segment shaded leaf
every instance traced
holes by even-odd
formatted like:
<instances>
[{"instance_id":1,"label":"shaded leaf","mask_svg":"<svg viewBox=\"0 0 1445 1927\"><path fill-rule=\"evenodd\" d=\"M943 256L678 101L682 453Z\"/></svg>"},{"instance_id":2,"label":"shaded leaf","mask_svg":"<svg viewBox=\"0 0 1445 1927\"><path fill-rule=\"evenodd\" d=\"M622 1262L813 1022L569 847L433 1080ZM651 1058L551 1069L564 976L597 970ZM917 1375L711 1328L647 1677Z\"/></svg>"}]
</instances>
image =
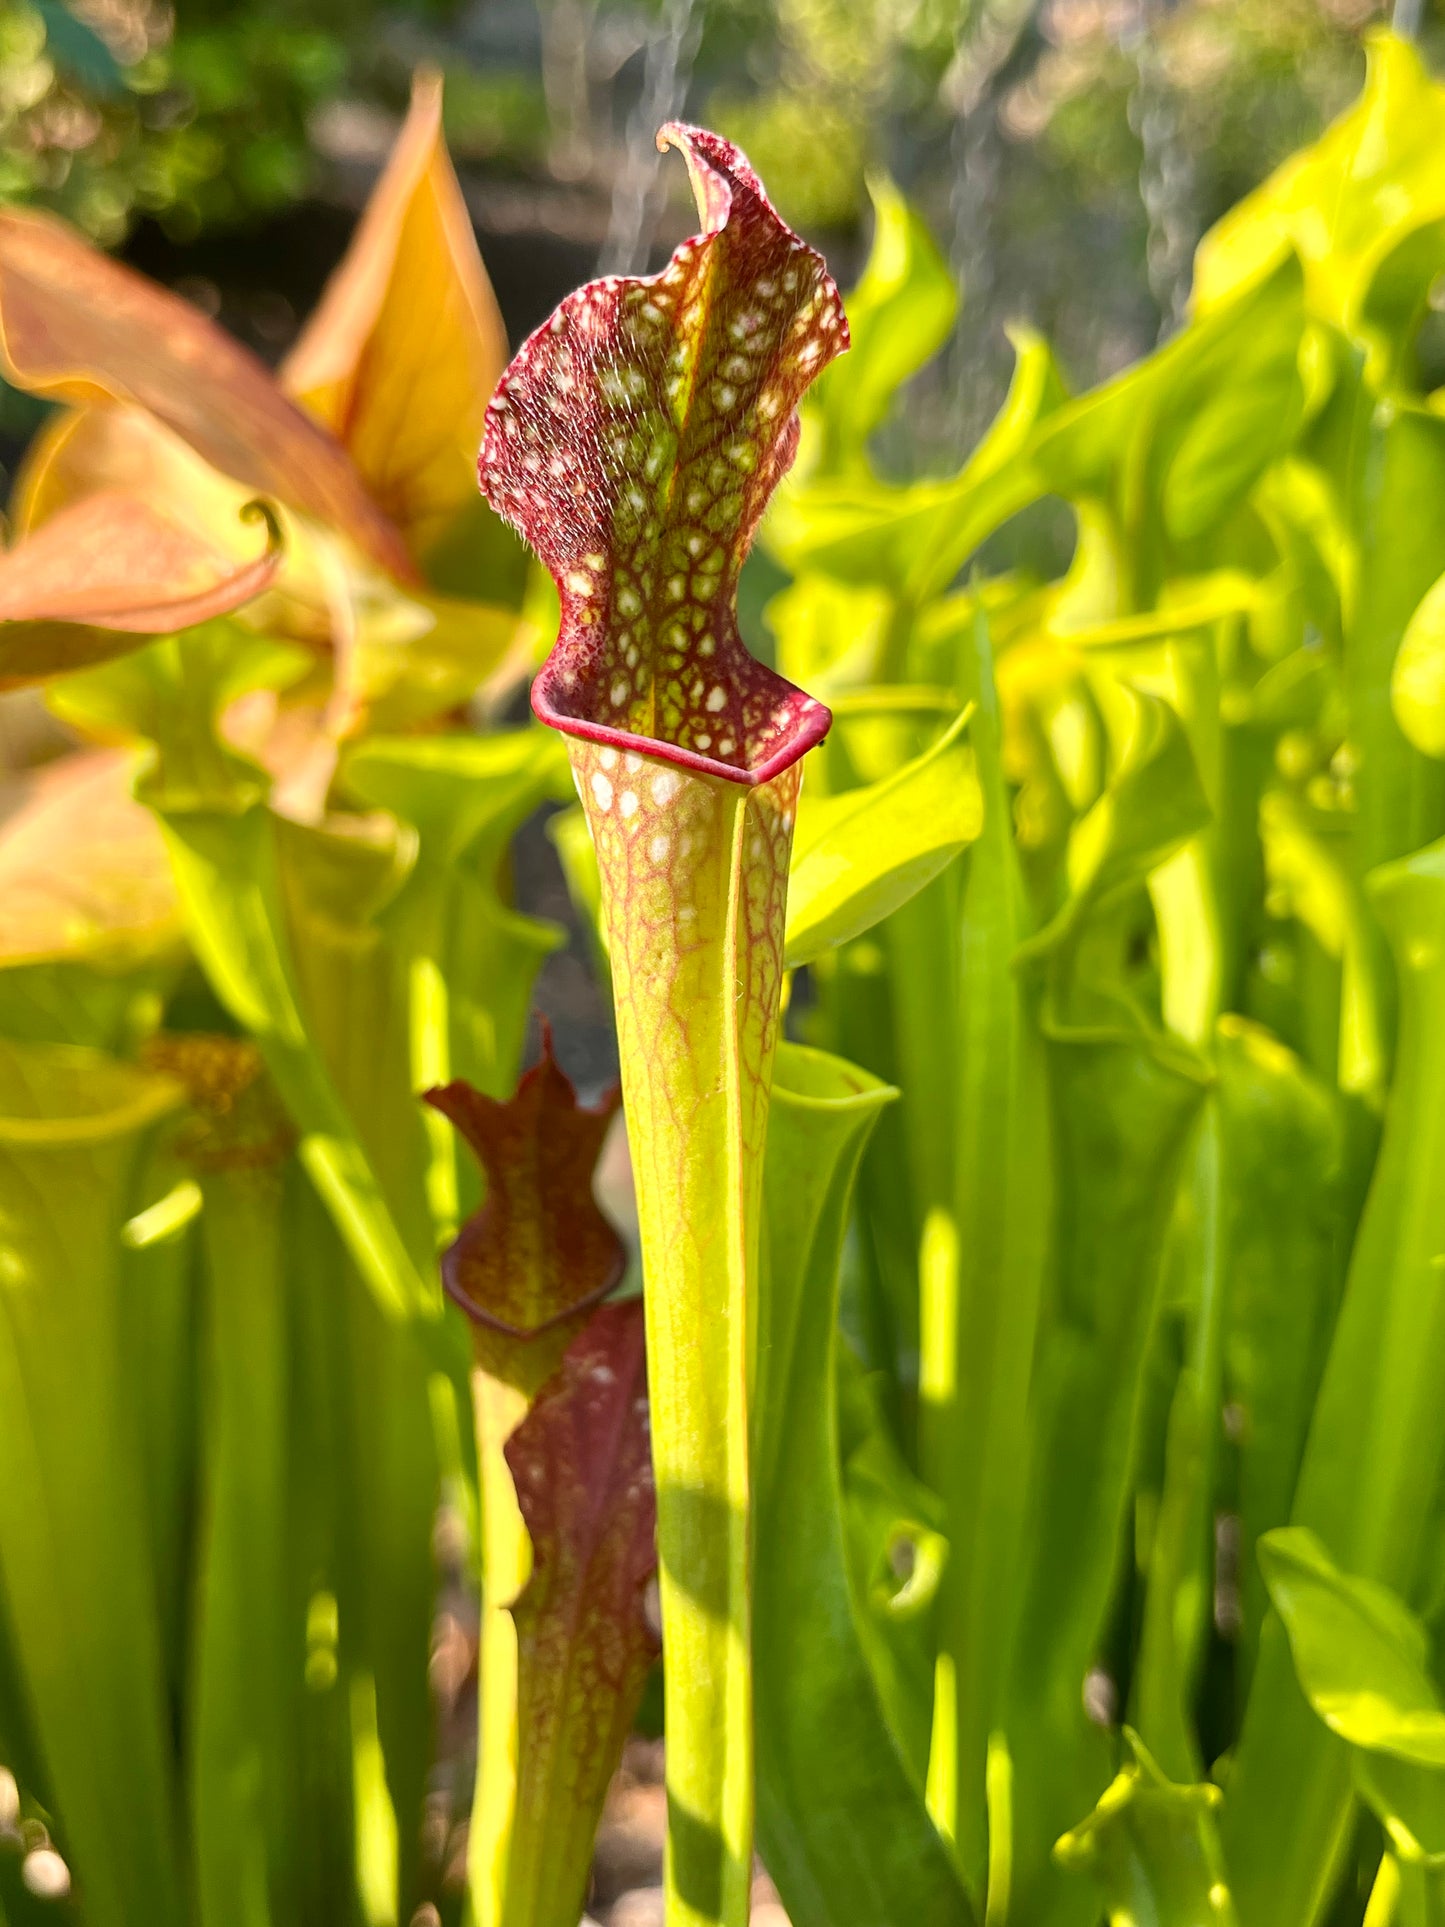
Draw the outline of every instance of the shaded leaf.
<instances>
[{"instance_id":1,"label":"shaded leaf","mask_svg":"<svg viewBox=\"0 0 1445 1927\"><path fill-rule=\"evenodd\" d=\"M963 742L966 712L924 753L878 783L811 801L805 795L800 807L790 874L785 961L790 968L808 962L826 950L860 935L921 890L979 834L983 807L970 753Z\"/></svg>"},{"instance_id":2,"label":"shaded leaf","mask_svg":"<svg viewBox=\"0 0 1445 1927\"><path fill-rule=\"evenodd\" d=\"M1047 930L1023 949L1047 970L1041 1024L1047 1039L1052 1163L1051 1252L1041 1295L1039 1337L1029 1381L1027 1496L1005 1731L1013 1762L1013 1895L1022 1919L1053 1919L1058 1879L1042 1849L1101 1784L1106 1742L1085 1711L1080 1685L1099 1660L1114 1589L1117 1551L1138 1472L1147 1352L1163 1290L1162 1257L1184 1156L1209 1082L1205 1064L1136 1009L1108 941L1117 935L1117 909L1200 818L1204 802L1187 739L1172 710L1156 698L1141 698L1135 744L1109 786L1070 869L1071 894Z\"/></svg>"},{"instance_id":3,"label":"shaded leaf","mask_svg":"<svg viewBox=\"0 0 1445 1927\"><path fill-rule=\"evenodd\" d=\"M295 1138L253 1043L232 1036L189 1033L153 1039L146 1061L183 1085L191 1107L177 1134L176 1153L196 1174L205 1200L200 1222L205 1264L197 1285L202 1297L200 1499L189 1649L187 1764L200 1907L210 1927L255 1927L294 1909L292 1833L299 1821L301 1782L295 1773L294 1674L302 1659L300 1626L291 1617L293 1590L285 1570L289 1475L285 1400L290 1376L284 1171Z\"/></svg>"},{"instance_id":4,"label":"shaded leaf","mask_svg":"<svg viewBox=\"0 0 1445 1927\"><path fill-rule=\"evenodd\" d=\"M1347 1229L1344 1108L1337 1094L1317 1082L1294 1055L1257 1025L1226 1015L1218 1028L1216 1055L1219 1085L1226 1310L1224 1390L1237 1440L1242 1628L1239 1663L1251 1667L1267 1600L1254 1551L1262 1534L1287 1521L1342 1281Z\"/></svg>"},{"instance_id":5,"label":"shaded leaf","mask_svg":"<svg viewBox=\"0 0 1445 1927\"><path fill-rule=\"evenodd\" d=\"M566 1654L588 1609L572 1588L594 1552L586 1532L607 1525L588 1504L588 1480L608 1481L604 1439L636 1452L632 1386L614 1409L610 1387L641 1370L641 1324L632 1361L626 1331L604 1312L603 1337L621 1345L618 1371L584 1351L577 1398L569 1396L563 1359L570 1343L588 1340L587 1314L622 1277L624 1248L592 1197L593 1173L617 1099L615 1091L595 1110L583 1109L552 1055L550 1031L543 1027L543 1056L506 1101L486 1097L458 1080L426 1096L462 1133L485 1169L488 1195L442 1258L444 1284L472 1321L476 1369L473 1388L482 1517L479 1774L467 1855L472 1907L483 1918L522 1927L535 1918L535 1895L560 1879L565 1895L557 1920L581 1903L570 1886L584 1883L596 1815L591 1803L593 1778L611 1773L610 1743L581 1738L590 1719L607 1731L618 1712L611 1692L572 1700L575 1681L522 1666L525 1641ZM537 1599L538 1620L512 1617L534 1568L525 1505L533 1503L553 1571ZM548 1380L558 1392L514 1479L507 1447ZM556 1802L547 1783L554 1773L583 1778L582 1806ZM581 1463L567 1455L568 1428L603 1427ZM581 1640L578 1666L595 1668L594 1625ZM612 1648L614 1687L630 1691L630 1669Z\"/></svg>"},{"instance_id":6,"label":"shaded leaf","mask_svg":"<svg viewBox=\"0 0 1445 1927\"><path fill-rule=\"evenodd\" d=\"M1223 1797L1212 1784L1183 1786L1166 1779L1135 1733L1125 1730L1133 1761L1121 1770L1087 1820L1060 1839L1053 1851L1061 1866L1090 1874L1105 1894L1111 1927L1234 1927L1237 1916L1225 1878L1214 1819Z\"/></svg>"},{"instance_id":7,"label":"shaded leaf","mask_svg":"<svg viewBox=\"0 0 1445 1927\"><path fill-rule=\"evenodd\" d=\"M937 1599L951 1549L944 1535L945 1507L906 1462L890 1429L878 1376L866 1377L846 1343L836 1351L836 1394L845 1527L856 1621L879 1701L899 1752L917 1787L925 1786L934 1702Z\"/></svg>"},{"instance_id":8,"label":"shaded leaf","mask_svg":"<svg viewBox=\"0 0 1445 1927\"><path fill-rule=\"evenodd\" d=\"M1445 1115L1439 1103L1445 1057L1445 846L1439 843L1372 873L1370 896L1392 947L1401 987L1401 1032L1383 1135L1310 1428L1291 1514L1291 1525L1314 1531L1336 1560L1358 1576L1411 1598L1422 1579L1422 1531L1445 1464L1445 1408L1438 1397L1438 1365L1445 1339L1439 1256L1445 1248ZM1333 1850L1348 1817L1351 1795L1349 1755L1323 1728L1300 1693L1281 1624L1267 1621L1231 1776L1222 1834L1232 1874L1254 1917L1283 1919L1324 1902Z\"/></svg>"},{"instance_id":9,"label":"shaded leaf","mask_svg":"<svg viewBox=\"0 0 1445 1927\"><path fill-rule=\"evenodd\" d=\"M176 1848L175 1766L149 1530L135 1426L140 1389L121 1378L123 1305L119 1231L131 1208L132 1185L145 1135L181 1098L176 1085L103 1054L74 1047L0 1045L0 1463L0 1559L6 1607L68 1859L94 1927L179 1927L186 1914Z\"/></svg>"},{"instance_id":10,"label":"shaded leaf","mask_svg":"<svg viewBox=\"0 0 1445 1927\"><path fill-rule=\"evenodd\" d=\"M1183 1156L1206 1088L1200 1067L1136 1031L1132 1037L1055 1036L1049 1048L1053 1135L1055 1236L1031 1400L1032 1444L1010 1696L1005 1727L1014 1765L1014 1892L1021 1919L1050 1918L1045 1845L1098 1790L1106 1753L1104 1736L1085 1711L1081 1684L1099 1658L1114 1587L1116 1556L1138 1469L1144 1364L1162 1289L1161 1259Z\"/></svg>"},{"instance_id":11,"label":"shaded leaf","mask_svg":"<svg viewBox=\"0 0 1445 1927\"><path fill-rule=\"evenodd\" d=\"M940 1690L935 1695L928 1801L975 1893L990 1879L986 1773L992 1738L1000 1729L1016 1632L1029 1466L1028 1425L1031 1374L1038 1351L1053 1196L1053 1133L1037 989L1015 966L1018 947L1034 926L1016 846L987 613L978 604L963 617L955 655L958 682L977 705L970 730L984 815L978 839L940 897L944 926L922 924L907 944L908 911L893 956L909 1085L930 1099L912 1129L922 1215L917 1236L920 1334L919 1467L942 1501L951 1554L940 1584L936 1619Z\"/></svg>"},{"instance_id":12,"label":"shaded leaf","mask_svg":"<svg viewBox=\"0 0 1445 1927\"><path fill-rule=\"evenodd\" d=\"M849 1520L838 1450L839 1402L837 1307L840 1257L858 1160L891 1090L871 1075L835 1057L784 1042L779 1049L767 1148L764 1284L759 1309L755 1450L759 1541L770 1553L758 1562L755 1635L759 1826L764 1853L795 1927L848 1927L898 1918L929 1927L968 1927L973 1910L950 1852L928 1817L921 1780L886 1712L872 1658L871 1602L859 1599L850 1564Z\"/></svg>"}]
</instances>

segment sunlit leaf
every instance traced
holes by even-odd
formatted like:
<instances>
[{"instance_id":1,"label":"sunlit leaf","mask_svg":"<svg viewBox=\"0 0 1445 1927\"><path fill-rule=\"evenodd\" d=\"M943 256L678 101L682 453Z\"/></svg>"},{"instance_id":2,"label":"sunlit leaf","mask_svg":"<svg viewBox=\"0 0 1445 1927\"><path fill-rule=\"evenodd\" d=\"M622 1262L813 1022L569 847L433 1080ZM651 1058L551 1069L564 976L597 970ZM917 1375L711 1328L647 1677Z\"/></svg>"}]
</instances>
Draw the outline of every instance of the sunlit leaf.
<instances>
[{"instance_id":1,"label":"sunlit leaf","mask_svg":"<svg viewBox=\"0 0 1445 1927\"><path fill-rule=\"evenodd\" d=\"M1392 289L1375 321L1402 314L1413 323L1445 252L1445 167L1435 135L1445 94L1428 72L1417 49L1403 37L1377 31L1369 41L1367 80L1361 96L1312 147L1293 157L1227 214L1206 236L1196 258L1194 297L1197 308L1207 312L1267 271L1291 248L1303 262L1310 307L1349 332L1363 333L1376 350L1377 372L1383 375L1399 346L1367 325L1366 306L1383 265L1413 236L1420 236L1424 250L1409 266L1410 293ZM1396 257L1397 279L1406 266Z\"/></svg>"},{"instance_id":2,"label":"sunlit leaf","mask_svg":"<svg viewBox=\"0 0 1445 1927\"><path fill-rule=\"evenodd\" d=\"M923 481L901 489L858 477L799 478L781 490L766 527L766 547L797 574L811 568L850 584L883 585L915 602L943 592L982 541L1042 491L1039 480L1024 458L1035 431L1061 406L1066 392L1052 351L1038 335L1015 331L1016 361L1009 392L994 422L959 474L945 482Z\"/></svg>"},{"instance_id":3,"label":"sunlit leaf","mask_svg":"<svg viewBox=\"0 0 1445 1927\"><path fill-rule=\"evenodd\" d=\"M364 588L353 598L354 635L337 662L332 706L341 734L407 729L460 708L477 695L510 691L530 670L537 659L539 638L534 628L509 608L427 592L405 596L387 586L378 593Z\"/></svg>"},{"instance_id":4,"label":"sunlit leaf","mask_svg":"<svg viewBox=\"0 0 1445 1927\"><path fill-rule=\"evenodd\" d=\"M892 604L885 591L844 584L822 573L805 573L767 603L764 618L777 643L777 660L784 673L829 696L836 690L874 683L882 673L882 657Z\"/></svg>"},{"instance_id":5,"label":"sunlit leaf","mask_svg":"<svg viewBox=\"0 0 1445 1927\"><path fill-rule=\"evenodd\" d=\"M537 968L564 938L557 925L517 911L507 891L508 854L513 836L539 804L572 793L564 747L553 733L531 727L483 736L426 734L400 738L372 738L347 751L338 788L372 808L383 808L415 831L417 861L404 889L386 915L388 937L409 959L413 1085L423 1087L460 1077L498 1098L514 1090ZM437 1223L450 1230L477 1196L468 1172L457 1167L454 1135L439 1112L426 1117L434 1154L430 1183Z\"/></svg>"},{"instance_id":6,"label":"sunlit leaf","mask_svg":"<svg viewBox=\"0 0 1445 1927\"><path fill-rule=\"evenodd\" d=\"M1296 1671L1318 1714L1332 1730L1353 1744L1427 1765L1445 1767L1445 1707L1427 1668L1429 1641L1419 1621L1389 1588L1339 1570L1315 1534L1301 1528L1283 1528L1266 1534L1260 1542L1260 1557L1272 1601L1289 1634Z\"/></svg>"},{"instance_id":7,"label":"sunlit leaf","mask_svg":"<svg viewBox=\"0 0 1445 1927\"><path fill-rule=\"evenodd\" d=\"M1043 957L1059 948L1094 910L1139 884L1209 820L1209 810L1186 734L1173 709L1158 698L1137 691L1137 728L1132 746L1114 780L1072 832L1068 854L1069 898L1049 925L1021 949L1020 956Z\"/></svg>"},{"instance_id":8,"label":"sunlit leaf","mask_svg":"<svg viewBox=\"0 0 1445 1927\"><path fill-rule=\"evenodd\" d=\"M1381 983L1371 944L1372 927L1364 891L1348 860L1347 828L1335 813L1312 811L1306 802L1283 788L1263 796L1259 816L1261 843L1273 910L1298 919L1331 958L1339 959L1342 972L1338 1043L1338 1075L1341 1088L1378 1101L1384 1086L1386 1052Z\"/></svg>"},{"instance_id":9,"label":"sunlit leaf","mask_svg":"<svg viewBox=\"0 0 1445 1927\"><path fill-rule=\"evenodd\" d=\"M333 739L367 730L402 728L460 706L487 684L502 688L530 671L539 653L537 629L512 610L411 585L404 589L374 569L348 559L335 540L312 521L277 506L285 554L264 593L246 607L245 621L264 633L330 649L332 672L325 727ZM255 550L255 533L240 516L249 498L245 489L206 463L171 429L136 407L67 410L37 436L21 466L12 507L18 529L32 534L66 508L99 492L123 491L240 567Z\"/></svg>"},{"instance_id":10,"label":"sunlit leaf","mask_svg":"<svg viewBox=\"0 0 1445 1927\"><path fill-rule=\"evenodd\" d=\"M280 371L281 386L342 441L375 502L403 533L413 554L421 557L475 497L475 464L487 402L508 356L502 323L442 135L441 76L422 72L414 84L410 114L341 263Z\"/></svg>"},{"instance_id":11,"label":"sunlit leaf","mask_svg":"<svg viewBox=\"0 0 1445 1927\"><path fill-rule=\"evenodd\" d=\"M968 716L960 716L931 749L881 782L812 801L805 792L800 808L789 887L786 960L790 968L810 961L823 951L861 934L923 888L979 833L982 805L970 755L963 741Z\"/></svg>"},{"instance_id":12,"label":"sunlit leaf","mask_svg":"<svg viewBox=\"0 0 1445 1927\"><path fill-rule=\"evenodd\" d=\"M1146 550L1153 528L1162 528L1172 541L1187 541L1217 525L1288 442L1300 413L1299 343L1304 321L1301 274L1295 261L1287 258L1259 283L1242 289L1144 361L1042 419L1027 451L1041 490L1111 501L1121 523L1136 535L1129 565L1144 581L1157 562Z\"/></svg>"},{"instance_id":13,"label":"sunlit leaf","mask_svg":"<svg viewBox=\"0 0 1445 1927\"><path fill-rule=\"evenodd\" d=\"M1404 1864L1406 1887L1428 1884L1437 1901L1445 1896L1445 1706L1428 1670L1429 1640L1425 1627L1392 1590L1340 1570L1313 1532L1289 1527L1264 1535L1259 1554L1273 1603L1287 1630L1295 1671L1312 1707L1327 1726L1356 1749L1353 1774L1359 1791L1383 1823L1391 1846ZM1427 1924L1435 1910L1406 1907L1401 1922Z\"/></svg>"},{"instance_id":14,"label":"sunlit leaf","mask_svg":"<svg viewBox=\"0 0 1445 1927\"><path fill-rule=\"evenodd\" d=\"M771 1068L778 1027L788 859L803 756L827 731L827 709L752 657L737 628L737 581L760 515L798 445L797 405L812 379L848 342L841 301L819 255L783 225L744 156L714 133L670 123L658 137L685 153L704 231L681 244L657 277L601 279L568 298L516 356L490 404L479 472L484 495L533 546L559 587L562 632L532 689L535 713L563 732L598 857L653 1342L649 1363L657 1482L671 1829L665 1877L674 1908L729 1922L745 1917L751 1884L750 1495L747 1467L749 1307L758 1260L762 1166ZM678 1238L678 1223L730 1229Z\"/></svg>"},{"instance_id":15,"label":"sunlit leaf","mask_svg":"<svg viewBox=\"0 0 1445 1927\"><path fill-rule=\"evenodd\" d=\"M1395 715L1403 732L1416 748L1432 756L1445 756L1445 576L1441 577L1426 594L1407 625L1395 659L1391 688Z\"/></svg>"}]
</instances>

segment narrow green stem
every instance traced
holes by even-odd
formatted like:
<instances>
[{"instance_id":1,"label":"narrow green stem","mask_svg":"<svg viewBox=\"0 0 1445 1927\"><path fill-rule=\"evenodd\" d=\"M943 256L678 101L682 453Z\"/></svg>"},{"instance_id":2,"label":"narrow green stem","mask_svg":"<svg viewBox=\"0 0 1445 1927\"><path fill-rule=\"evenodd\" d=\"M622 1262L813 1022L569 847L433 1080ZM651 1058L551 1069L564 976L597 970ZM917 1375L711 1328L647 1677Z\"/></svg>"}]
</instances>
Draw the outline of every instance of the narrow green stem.
<instances>
[{"instance_id":1,"label":"narrow green stem","mask_svg":"<svg viewBox=\"0 0 1445 1927\"><path fill-rule=\"evenodd\" d=\"M511 1833L515 1814L518 1757L517 1714L517 1638L509 1607L525 1583L530 1563L530 1548L502 1450L506 1437L525 1413L526 1397L478 1370L473 1385L481 1508L481 1619L479 1639L479 1719L477 1779L468 1847L468 1885L476 1927L498 1927L505 1917Z\"/></svg>"},{"instance_id":2,"label":"narrow green stem","mask_svg":"<svg viewBox=\"0 0 1445 1927\"><path fill-rule=\"evenodd\" d=\"M532 1550L503 1448L541 1386L558 1364L572 1329L569 1324L560 1334L506 1347L511 1370L504 1376L479 1362L472 1376L482 1517L481 1554L482 1607L479 1644L479 1721L477 1782L468 1847L468 1882L475 1927L539 1927L531 1893L514 1876L512 1841L516 1827L519 1756L518 1705L518 1637L511 1609L531 1575Z\"/></svg>"},{"instance_id":3,"label":"narrow green stem","mask_svg":"<svg viewBox=\"0 0 1445 1927\"><path fill-rule=\"evenodd\" d=\"M273 1168L216 1171L205 1178L207 1453L206 1516L198 1582L191 1767L199 1900L208 1927L260 1927L283 1911L287 1880L285 1828L294 1806L285 1789L288 1740L283 1728L290 1696L284 1567L287 1310L281 1236L282 1174Z\"/></svg>"},{"instance_id":4,"label":"narrow green stem","mask_svg":"<svg viewBox=\"0 0 1445 1927\"><path fill-rule=\"evenodd\" d=\"M981 622L962 651L961 680L977 706L970 729L984 801L984 826L969 858L958 923L956 1128L949 1202L935 1205L924 1224L921 1253L921 1445L924 1475L947 1504L951 1557L939 1592L939 1657L928 1789L932 1818L955 1846L965 1877L981 1899L992 1845L995 1860L1005 1844L988 1839L986 1776L990 1739L1000 1722L1013 1645L1018 1555L1025 1501L1029 1388L1045 1263L1050 1200L1050 1152L1044 1061L1031 990L1014 967L1014 954L1031 927L1012 836L1011 804L1001 765L1001 723L986 632Z\"/></svg>"}]
</instances>

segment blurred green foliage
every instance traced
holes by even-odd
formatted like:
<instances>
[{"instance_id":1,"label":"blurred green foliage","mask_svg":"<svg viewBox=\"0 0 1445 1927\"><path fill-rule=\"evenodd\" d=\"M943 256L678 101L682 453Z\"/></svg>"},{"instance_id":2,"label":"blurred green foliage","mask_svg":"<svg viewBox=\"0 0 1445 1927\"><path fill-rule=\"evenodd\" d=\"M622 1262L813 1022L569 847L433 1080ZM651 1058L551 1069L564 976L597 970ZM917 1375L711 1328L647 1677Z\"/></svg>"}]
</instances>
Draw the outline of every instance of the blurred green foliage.
<instances>
[{"instance_id":1,"label":"blurred green foliage","mask_svg":"<svg viewBox=\"0 0 1445 1927\"><path fill-rule=\"evenodd\" d=\"M269 212L297 198L311 172L305 125L311 109L340 86L347 69L344 45L324 30L250 10L175 30L168 11L139 0L106 0L100 5L69 8L57 0L8 0L0 9L0 196L56 209L105 244L120 242L137 216L154 215L179 239L205 226Z\"/></svg>"}]
</instances>

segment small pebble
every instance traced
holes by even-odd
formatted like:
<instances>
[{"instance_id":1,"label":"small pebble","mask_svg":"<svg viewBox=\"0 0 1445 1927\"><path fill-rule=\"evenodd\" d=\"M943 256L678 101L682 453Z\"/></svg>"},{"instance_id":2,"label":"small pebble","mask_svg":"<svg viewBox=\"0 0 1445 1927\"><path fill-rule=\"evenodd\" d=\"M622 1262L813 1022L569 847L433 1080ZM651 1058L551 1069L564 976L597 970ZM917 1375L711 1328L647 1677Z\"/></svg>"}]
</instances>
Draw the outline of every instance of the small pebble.
<instances>
[{"instance_id":1,"label":"small pebble","mask_svg":"<svg viewBox=\"0 0 1445 1927\"><path fill-rule=\"evenodd\" d=\"M611 1789L594 1847L592 1902L603 1909L627 1891L651 1888L661 1882L666 1823L666 1795L661 1785L623 1784L617 1781Z\"/></svg>"},{"instance_id":2,"label":"small pebble","mask_svg":"<svg viewBox=\"0 0 1445 1927\"><path fill-rule=\"evenodd\" d=\"M51 1848L41 1848L28 1854L22 1863L21 1874L24 1885L31 1894L43 1899L60 1899L69 1893L71 1882L69 1869L60 1855Z\"/></svg>"},{"instance_id":3,"label":"small pebble","mask_svg":"<svg viewBox=\"0 0 1445 1927\"><path fill-rule=\"evenodd\" d=\"M640 1735L631 1735L625 1744L618 1777L643 1785L662 1786L665 1774L665 1747L662 1738L646 1738Z\"/></svg>"},{"instance_id":4,"label":"small pebble","mask_svg":"<svg viewBox=\"0 0 1445 1927\"><path fill-rule=\"evenodd\" d=\"M665 1913L664 1889L660 1886L632 1890L620 1896L608 1915L607 1927L664 1927Z\"/></svg>"}]
</instances>

